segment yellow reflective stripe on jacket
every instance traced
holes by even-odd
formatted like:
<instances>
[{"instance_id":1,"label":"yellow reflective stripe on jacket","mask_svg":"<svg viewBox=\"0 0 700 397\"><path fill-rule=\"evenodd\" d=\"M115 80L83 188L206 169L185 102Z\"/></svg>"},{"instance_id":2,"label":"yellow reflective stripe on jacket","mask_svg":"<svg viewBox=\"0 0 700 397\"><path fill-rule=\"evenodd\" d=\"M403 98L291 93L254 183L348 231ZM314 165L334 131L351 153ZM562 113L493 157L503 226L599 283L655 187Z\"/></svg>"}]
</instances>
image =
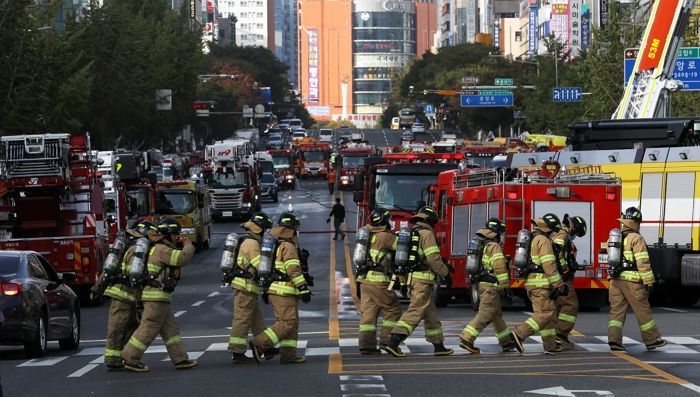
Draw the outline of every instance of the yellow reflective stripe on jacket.
<instances>
[{"instance_id":1,"label":"yellow reflective stripe on jacket","mask_svg":"<svg viewBox=\"0 0 700 397\"><path fill-rule=\"evenodd\" d=\"M283 266L287 267L295 265L300 265L300 263L299 259L289 259L285 261L284 262Z\"/></svg>"},{"instance_id":2,"label":"yellow reflective stripe on jacket","mask_svg":"<svg viewBox=\"0 0 700 397\"><path fill-rule=\"evenodd\" d=\"M235 277L230 284L234 285L239 286L243 288L248 292L257 295L259 295L261 291L260 287L255 282L248 279L243 278L239 277Z\"/></svg>"},{"instance_id":3,"label":"yellow reflective stripe on jacket","mask_svg":"<svg viewBox=\"0 0 700 397\"><path fill-rule=\"evenodd\" d=\"M637 252L633 254L633 255L636 260L640 260L649 259L649 255L648 252L647 252L641 251L643 252Z\"/></svg>"},{"instance_id":4,"label":"yellow reflective stripe on jacket","mask_svg":"<svg viewBox=\"0 0 700 397\"><path fill-rule=\"evenodd\" d=\"M639 272L638 271L626 270L621 273L619 278L627 281L631 281L635 282L643 280L642 279Z\"/></svg>"},{"instance_id":5,"label":"yellow reflective stripe on jacket","mask_svg":"<svg viewBox=\"0 0 700 397\"><path fill-rule=\"evenodd\" d=\"M500 274L496 274L496 279L500 282L504 282L509 280L509 275L506 273L502 273Z\"/></svg>"},{"instance_id":6,"label":"yellow reflective stripe on jacket","mask_svg":"<svg viewBox=\"0 0 700 397\"><path fill-rule=\"evenodd\" d=\"M641 277L644 281L652 281L652 283L655 279L653 273L653 271L648 271L644 272L639 272L639 273Z\"/></svg>"},{"instance_id":7,"label":"yellow reflective stripe on jacket","mask_svg":"<svg viewBox=\"0 0 700 397\"><path fill-rule=\"evenodd\" d=\"M525 287L549 287L551 284L545 274L541 273L531 273L528 277L525 282Z\"/></svg>"},{"instance_id":8,"label":"yellow reflective stripe on jacket","mask_svg":"<svg viewBox=\"0 0 700 397\"><path fill-rule=\"evenodd\" d=\"M383 251L374 249L370 249L370 257L373 262L378 263L382 260L385 253Z\"/></svg>"},{"instance_id":9,"label":"yellow reflective stripe on jacket","mask_svg":"<svg viewBox=\"0 0 700 397\"><path fill-rule=\"evenodd\" d=\"M437 246L430 246L432 247L425 248L423 251L423 255L426 256L433 254L439 254L439 247Z\"/></svg>"},{"instance_id":10,"label":"yellow reflective stripe on jacket","mask_svg":"<svg viewBox=\"0 0 700 397\"><path fill-rule=\"evenodd\" d=\"M436 278L435 274L431 271L417 271L412 273L412 277L415 279L427 281L434 281L437 279Z\"/></svg>"},{"instance_id":11,"label":"yellow reflective stripe on jacket","mask_svg":"<svg viewBox=\"0 0 700 397\"><path fill-rule=\"evenodd\" d=\"M365 280L372 283L388 283L390 282L390 278L385 274L380 272L372 271L368 271L365 277Z\"/></svg>"},{"instance_id":12,"label":"yellow reflective stripe on jacket","mask_svg":"<svg viewBox=\"0 0 700 397\"><path fill-rule=\"evenodd\" d=\"M544 255L540 256L541 263L550 262L554 262L556 261L556 257L552 254L546 254L548 255Z\"/></svg>"},{"instance_id":13,"label":"yellow reflective stripe on jacket","mask_svg":"<svg viewBox=\"0 0 700 397\"><path fill-rule=\"evenodd\" d=\"M148 271L150 275L154 275L160 272L162 268L162 266L155 264L148 263L147 266Z\"/></svg>"},{"instance_id":14,"label":"yellow reflective stripe on jacket","mask_svg":"<svg viewBox=\"0 0 700 397\"><path fill-rule=\"evenodd\" d=\"M144 289L140 298L144 301L157 301L172 302L172 294L161 290L155 289Z\"/></svg>"},{"instance_id":15,"label":"yellow reflective stripe on jacket","mask_svg":"<svg viewBox=\"0 0 700 397\"><path fill-rule=\"evenodd\" d=\"M562 278L560 274L558 273L552 276L548 277L548 281L553 284L557 282L562 280Z\"/></svg>"},{"instance_id":16,"label":"yellow reflective stripe on jacket","mask_svg":"<svg viewBox=\"0 0 700 397\"><path fill-rule=\"evenodd\" d=\"M305 285L306 281L304 277L302 273L302 275L294 276L296 277L292 278L292 282L297 286Z\"/></svg>"},{"instance_id":17,"label":"yellow reflective stripe on jacket","mask_svg":"<svg viewBox=\"0 0 700 397\"><path fill-rule=\"evenodd\" d=\"M273 282L270 286L268 292L279 295L299 295L299 291L296 287L289 286L284 283L280 282Z\"/></svg>"},{"instance_id":18,"label":"yellow reflective stripe on jacket","mask_svg":"<svg viewBox=\"0 0 700 397\"><path fill-rule=\"evenodd\" d=\"M181 252L181 251L176 249L171 252L170 261L170 265L172 266L176 266L178 262Z\"/></svg>"},{"instance_id":19,"label":"yellow reflective stripe on jacket","mask_svg":"<svg viewBox=\"0 0 700 397\"><path fill-rule=\"evenodd\" d=\"M565 241L562 239L561 239L558 238L553 240L553 243L558 245L563 246L565 245Z\"/></svg>"},{"instance_id":20,"label":"yellow reflective stripe on jacket","mask_svg":"<svg viewBox=\"0 0 700 397\"><path fill-rule=\"evenodd\" d=\"M137 301L134 295L120 288L116 285L112 285L105 290L104 295L110 296L110 297L133 303Z\"/></svg>"}]
</instances>

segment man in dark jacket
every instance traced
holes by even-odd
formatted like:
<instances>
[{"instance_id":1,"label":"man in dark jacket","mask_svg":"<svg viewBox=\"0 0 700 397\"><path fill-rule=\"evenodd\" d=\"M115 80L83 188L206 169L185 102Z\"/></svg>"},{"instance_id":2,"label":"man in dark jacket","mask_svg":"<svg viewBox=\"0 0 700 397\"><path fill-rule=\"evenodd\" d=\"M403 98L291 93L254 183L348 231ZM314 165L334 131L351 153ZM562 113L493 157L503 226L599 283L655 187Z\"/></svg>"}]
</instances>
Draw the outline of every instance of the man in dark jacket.
<instances>
[{"instance_id":1,"label":"man in dark jacket","mask_svg":"<svg viewBox=\"0 0 700 397\"><path fill-rule=\"evenodd\" d=\"M337 240L339 235L341 236L341 240L345 238L345 234L341 231L341 225L344 221L345 215L345 210L344 206L340 202L340 198L336 198L336 204L332 208L331 212L328 217L327 222L328 223L330 222L330 218L333 217L334 221L335 235L333 240Z\"/></svg>"}]
</instances>

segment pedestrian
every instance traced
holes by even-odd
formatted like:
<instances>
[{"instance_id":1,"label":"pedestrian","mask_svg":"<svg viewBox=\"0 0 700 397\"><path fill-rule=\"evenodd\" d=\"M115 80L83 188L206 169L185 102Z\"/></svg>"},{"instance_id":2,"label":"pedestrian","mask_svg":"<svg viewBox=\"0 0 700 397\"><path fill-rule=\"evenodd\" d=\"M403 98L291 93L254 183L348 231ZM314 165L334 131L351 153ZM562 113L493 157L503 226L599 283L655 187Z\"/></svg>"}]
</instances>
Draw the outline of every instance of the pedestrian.
<instances>
[{"instance_id":1,"label":"pedestrian","mask_svg":"<svg viewBox=\"0 0 700 397\"><path fill-rule=\"evenodd\" d=\"M346 237L342 230L341 226L344 221L345 217L345 209L341 202L341 198L336 198L335 203L327 219L327 223L330 223L331 216L333 218L335 233L333 240L337 240L340 234L342 240Z\"/></svg>"},{"instance_id":2,"label":"pedestrian","mask_svg":"<svg viewBox=\"0 0 700 397\"><path fill-rule=\"evenodd\" d=\"M553 236L553 245L555 253L558 259L563 281L567 286L568 292L558 296L555 302L557 315L556 326L556 343L564 348L571 349L575 344L569 339L569 335L573 329L576 321L579 308L579 304L573 282L578 266L576 259L575 247L572 241L577 237L583 237L587 231L587 226L585 220L579 216L575 216L571 217L566 213L563 218L560 231Z\"/></svg>"},{"instance_id":3,"label":"pedestrian","mask_svg":"<svg viewBox=\"0 0 700 397\"><path fill-rule=\"evenodd\" d=\"M249 232L243 238L238 251L236 274L231 283L234 293L234 314L228 346L228 350L232 353L233 363L249 363L254 359L245 355L248 344L247 337L250 329L254 336L262 333L265 329L261 310L258 301L261 290L257 282L257 268L260 262L261 245L263 238L263 233L272 226L272 221L265 213L255 213L250 220L241 226Z\"/></svg>"},{"instance_id":4,"label":"pedestrian","mask_svg":"<svg viewBox=\"0 0 700 397\"><path fill-rule=\"evenodd\" d=\"M371 213L370 222L366 227L370 230L369 249L369 259L364 272L358 276L361 304L360 308L361 316L359 328L359 349L361 354L370 355L380 354L381 352L377 347L377 322L379 314L383 312L382 326L379 342L380 347L388 344L391 335L391 331L401 316L401 307L398 297L389 286L391 281L390 274L392 270L393 254L396 248L397 238L391 231L389 211L384 209L376 209Z\"/></svg>"},{"instance_id":5,"label":"pedestrian","mask_svg":"<svg viewBox=\"0 0 700 397\"><path fill-rule=\"evenodd\" d=\"M474 354L480 353L480 349L474 345L474 341L489 324L493 324L497 339L504 353L515 350L515 344L510 340L507 326L502 317L501 296L505 296L510 287L508 268L501 244L501 237L506 230L506 226L499 218L490 218L485 227L478 230L475 234L482 239L483 249L481 256L482 271L472 279L477 283L479 298L479 303L477 315L464 329L460 335L460 347Z\"/></svg>"},{"instance_id":6,"label":"pedestrian","mask_svg":"<svg viewBox=\"0 0 700 397\"><path fill-rule=\"evenodd\" d=\"M333 196L334 192L336 179L336 175L334 167L330 167L327 174L327 179L328 185L329 195Z\"/></svg>"},{"instance_id":7,"label":"pedestrian","mask_svg":"<svg viewBox=\"0 0 700 397\"><path fill-rule=\"evenodd\" d=\"M546 354L563 351L562 346L557 345L555 341L555 300L557 295L566 295L568 292L557 266L556 258L554 254L552 241L549 236L554 232L558 232L562 224L556 215L549 213L540 218L531 221L533 228L528 269L525 282L528 297L532 303L533 315L517 327L510 335L519 352L524 352L523 341L535 333L540 332Z\"/></svg>"},{"instance_id":8,"label":"pedestrian","mask_svg":"<svg viewBox=\"0 0 700 397\"><path fill-rule=\"evenodd\" d=\"M624 351L625 347L622 343L622 335L627 309L631 306L639 325L642 338L647 350L653 350L667 345L667 341L663 339L659 330L653 318L649 303L649 295L655 282L655 278L652 270L645 240L639 232L642 215L636 207L629 207L619 220L621 224L621 232L623 239L623 254L618 269L609 269L610 280L609 293L610 311L608 325L608 343L612 351Z\"/></svg>"},{"instance_id":9,"label":"pedestrian","mask_svg":"<svg viewBox=\"0 0 700 397\"><path fill-rule=\"evenodd\" d=\"M164 342L172 363L177 370L193 368L198 365L197 360L190 360L181 339L177 323L171 308L172 294L180 277L180 269L189 263L196 249L189 238L180 236L181 230L180 224L174 218L163 218L157 227L161 235L155 237L148 256L148 279L142 293L142 298L144 305L144 310L140 325L132 335L122 353L126 369L137 372L147 372L151 369L141 361L143 355L156 336L160 335ZM176 248L178 243L184 244L182 249Z\"/></svg>"},{"instance_id":10,"label":"pedestrian","mask_svg":"<svg viewBox=\"0 0 700 397\"><path fill-rule=\"evenodd\" d=\"M140 293L129 281L129 265L136 247L135 240L143 237L152 238L158 234L156 226L148 221L141 221L125 231L130 238L130 245L124 254L120 266L108 286L102 284L109 279L101 279L91 290L91 300L97 299L100 295L99 291L104 291L104 295L111 297L108 319L108 326L105 344L104 361L109 371L115 371L124 370L124 362L122 358L122 350L133 333L139 325L138 316Z\"/></svg>"},{"instance_id":11,"label":"pedestrian","mask_svg":"<svg viewBox=\"0 0 700 397\"><path fill-rule=\"evenodd\" d=\"M305 363L305 357L296 355L299 322L298 303L299 298L306 304L311 300L311 294L301 268L298 246L297 230L300 225L299 219L293 213L285 213L280 216L277 226L270 229L270 234L279 240L274 252L274 280L269 287L267 292L269 301L276 319L275 323L257 335L249 344L255 359L259 363L263 354L269 355L275 346L279 345L280 362L286 364Z\"/></svg>"},{"instance_id":12,"label":"pedestrian","mask_svg":"<svg viewBox=\"0 0 700 397\"><path fill-rule=\"evenodd\" d=\"M391 338L388 344L381 348L394 357L406 357L398 345L409 336L422 321L424 321L426 340L434 345L434 356L446 356L454 353L454 351L445 347L443 332L437 309L432 299L432 293L438 278L444 279L449 288L451 282L450 273L452 269L442 261L433 230L438 220L437 214L432 207L422 207L417 214L408 220L412 227L411 234L411 250L410 254L416 258L417 264L408 277L410 301L409 305L391 332Z\"/></svg>"}]
</instances>

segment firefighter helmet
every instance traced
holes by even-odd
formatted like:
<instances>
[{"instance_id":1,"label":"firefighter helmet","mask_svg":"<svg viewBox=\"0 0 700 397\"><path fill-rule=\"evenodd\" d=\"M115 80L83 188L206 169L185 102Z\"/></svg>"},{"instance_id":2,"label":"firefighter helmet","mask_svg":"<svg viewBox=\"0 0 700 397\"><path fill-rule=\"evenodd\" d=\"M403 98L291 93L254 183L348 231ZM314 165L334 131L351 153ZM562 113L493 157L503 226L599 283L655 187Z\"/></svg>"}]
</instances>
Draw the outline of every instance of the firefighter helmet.
<instances>
[{"instance_id":1,"label":"firefighter helmet","mask_svg":"<svg viewBox=\"0 0 700 397\"><path fill-rule=\"evenodd\" d=\"M255 213L251 218L250 221L258 226L264 230L268 229L272 227L273 223L272 219L269 216L262 212L257 212L259 213Z\"/></svg>"},{"instance_id":2,"label":"firefighter helmet","mask_svg":"<svg viewBox=\"0 0 700 397\"><path fill-rule=\"evenodd\" d=\"M372 211L370 219L370 225L375 226L379 226L388 225L390 220L390 212L385 209L376 209Z\"/></svg>"},{"instance_id":3,"label":"firefighter helmet","mask_svg":"<svg viewBox=\"0 0 700 397\"><path fill-rule=\"evenodd\" d=\"M622 219L628 219L633 221L637 223L641 223L642 219L642 215L640 211L635 207L628 207L622 215Z\"/></svg>"},{"instance_id":4,"label":"firefighter helmet","mask_svg":"<svg viewBox=\"0 0 700 397\"><path fill-rule=\"evenodd\" d=\"M583 237L587 232L587 227L586 220L579 216L568 217L570 216L565 215L565 220L564 222L568 224L571 228L572 234L578 237Z\"/></svg>"},{"instance_id":5,"label":"firefighter helmet","mask_svg":"<svg viewBox=\"0 0 700 397\"><path fill-rule=\"evenodd\" d=\"M300 222L299 218L295 215L289 212L286 212L281 215L278 221L278 226L280 226L295 229L299 227L300 226Z\"/></svg>"},{"instance_id":6,"label":"firefighter helmet","mask_svg":"<svg viewBox=\"0 0 700 397\"><path fill-rule=\"evenodd\" d=\"M549 229L550 229L555 232L558 232L561 228L561 222L557 215L556 215L552 213L546 213L542 218Z\"/></svg>"},{"instance_id":7,"label":"firefighter helmet","mask_svg":"<svg viewBox=\"0 0 700 397\"><path fill-rule=\"evenodd\" d=\"M438 216L434 209L432 207L428 206L422 206L424 207L420 208L417 215L422 215L426 220L429 224L434 225L436 224L438 220Z\"/></svg>"},{"instance_id":8,"label":"firefighter helmet","mask_svg":"<svg viewBox=\"0 0 700 397\"><path fill-rule=\"evenodd\" d=\"M139 221L133 228L136 232L143 236L147 236L147 235L149 231L153 231L158 232L158 227L156 227L156 225L149 221Z\"/></svg>"},{"instance_id":9,"label":"firefighter helmet","mask_svg":"<svg viewBox=\"0 0 700 397\"><path fill-rule=\"evenodd\" d=\"M169 217L161 219L161 220L158 226L158 230L163 234L167 236L174 234L181 234L181 226L177 220Z\"/></svg>"},{"instance_id":10,"label":"firefighter helmet","mask_svg":"<svg viewBox=\"0 0 700 397\"><path fill-rule=\"evenodd\" d=\"M498 218L494 217L490 218L484 227L492 231L497 234L500 234L506 231L506 226L504 222Z\"/></svg>"}]
</instances>

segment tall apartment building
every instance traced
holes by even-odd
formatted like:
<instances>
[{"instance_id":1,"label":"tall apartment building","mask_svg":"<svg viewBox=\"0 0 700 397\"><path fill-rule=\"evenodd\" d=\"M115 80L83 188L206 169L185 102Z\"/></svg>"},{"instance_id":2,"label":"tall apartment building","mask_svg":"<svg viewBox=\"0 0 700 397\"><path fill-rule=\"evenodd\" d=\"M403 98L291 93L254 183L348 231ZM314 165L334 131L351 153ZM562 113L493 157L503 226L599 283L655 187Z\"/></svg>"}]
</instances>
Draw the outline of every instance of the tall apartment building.
<instances>
[{"instance_id":1,"label":"tall apartment building","mask_svg":"<svg viewBox=\"0 0 700 397\"><path fill-rule=\"evenodd\" d=\"M288 78L294 89L298 88L298 54L297 9L297 0L275 0L275 46L274 51L276 56L282 61L289 65Z\"/></svg>"},{"instance_id":2,"label":"tall apartment building","mask_svg":"<svg viewBox=\"0 0 700 397\"><path fill-rule=\"evenodd\" d=\"M236 30L236 44L240 46L262 46L274 51L275 41L275 5L274 0L218 0L218 7L222 17L227 18L234 15L237 20Z\"/></svg>"}]
</instances>

